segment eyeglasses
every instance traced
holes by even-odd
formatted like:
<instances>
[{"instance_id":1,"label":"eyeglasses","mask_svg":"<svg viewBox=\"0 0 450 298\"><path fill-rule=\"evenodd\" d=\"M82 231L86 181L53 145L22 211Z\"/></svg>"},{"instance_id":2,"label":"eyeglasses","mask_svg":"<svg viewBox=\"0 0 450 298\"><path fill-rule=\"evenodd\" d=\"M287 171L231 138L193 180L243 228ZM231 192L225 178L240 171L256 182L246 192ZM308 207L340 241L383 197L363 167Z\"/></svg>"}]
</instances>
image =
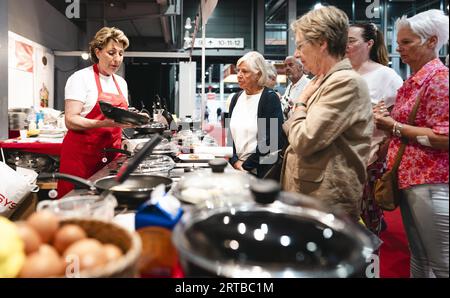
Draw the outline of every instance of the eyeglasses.
<instances>
[{"instance_id":1,"label":"eyeglasses","mask_svg":"<svg viewBox=\"0 0 450 298\"><path fill-rule=\"evenodd\" d=\"M304 44L308 42L308 40L303 40L303 41L296 43L296 48L299 52L300 51Z\"/></svg>"}]
</instances>

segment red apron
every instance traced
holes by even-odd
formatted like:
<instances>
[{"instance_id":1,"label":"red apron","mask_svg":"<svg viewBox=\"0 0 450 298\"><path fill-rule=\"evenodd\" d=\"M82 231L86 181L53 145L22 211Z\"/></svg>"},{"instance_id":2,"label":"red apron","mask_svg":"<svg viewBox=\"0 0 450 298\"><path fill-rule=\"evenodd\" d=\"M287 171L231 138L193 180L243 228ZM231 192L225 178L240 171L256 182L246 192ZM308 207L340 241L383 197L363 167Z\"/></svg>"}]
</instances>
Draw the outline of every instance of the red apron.
<instances>
[{"instance_id":1,"label":"red apron","mask_svg":"<svg viewBox=\"0 0 450 298\"><path fill-rule=\"evenodd\" d=\"M73 175L84 178L88 178L101 169L108 162L112 161L119 153L103 153L104 148L121 148L121 128L115 127L102 127L77 131L69 130L63 141L60 159L60 172ZM104 101L109 103L116 107L124 108L128 108L127 102L120 89L114 76L113 79L119 94L104 93L100 84L99 73L97 64L93 65L98 94L98 98L96 103L92 110L84 117L88 119L104 120L105 116L102 113L99 105L99 101ZM74 188L72 183L59 179L57 188L59 199Z\"/></svg>"}]
</instances>

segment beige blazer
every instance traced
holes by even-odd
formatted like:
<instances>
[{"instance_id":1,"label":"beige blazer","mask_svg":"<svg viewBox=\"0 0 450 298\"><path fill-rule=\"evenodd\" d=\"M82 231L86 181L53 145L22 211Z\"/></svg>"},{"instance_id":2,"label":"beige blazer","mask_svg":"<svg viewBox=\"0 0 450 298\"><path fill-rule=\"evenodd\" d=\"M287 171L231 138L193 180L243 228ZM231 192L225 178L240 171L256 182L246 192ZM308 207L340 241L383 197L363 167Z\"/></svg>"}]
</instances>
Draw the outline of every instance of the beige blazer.
<instances>
[{"instance_id":1,"label":"beige blazer","mask_svg":"<svg viewBox=\"0 0 450 298\"><path fill-rule=\"evenodd\" d=\"M373 128L373 119L372 108L367 85L360 75L353 71L348 58L338 63L325 75L324 80L318 90L309 99L306 110L299 108L293 114L284 124L283 128L289 140L289 144L283 162L281 183L284 190L305 194L321 200L337 211L339 208L358 221L360 214L360 201L366 179L366 167L370 152L370 145Z\"/></svg>"}]
</instances>

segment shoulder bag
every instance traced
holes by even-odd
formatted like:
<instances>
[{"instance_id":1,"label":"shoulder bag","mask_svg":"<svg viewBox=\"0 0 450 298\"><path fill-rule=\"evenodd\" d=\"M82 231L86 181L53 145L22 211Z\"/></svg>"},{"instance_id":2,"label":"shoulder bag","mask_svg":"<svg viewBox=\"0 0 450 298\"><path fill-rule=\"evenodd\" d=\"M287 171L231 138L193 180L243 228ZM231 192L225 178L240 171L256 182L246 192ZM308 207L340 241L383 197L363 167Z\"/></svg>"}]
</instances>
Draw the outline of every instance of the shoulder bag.
<instances>
[{"instance_id":1,"label":"shoulder bag","mask_svg":"<svg viewBox=\"0 0 450 298\"><path fill-rule=\"evenodd\" d=\"M392 211L396 209L401 199L402 193L398 186L398 169L404 152L408 141L406 138L402 138L401 141L402 143L397 153L393 167L388 171L383 174L381 178L377 179L374 186L374 197L377 204L381 209L388 211ZM423 89L417 97L415 104L412 111L409 116L408 121L408 125L413 125L414 120L415 120L419 104L420 104L420 99L423 93Z\"/></svg>"}]
</instances>

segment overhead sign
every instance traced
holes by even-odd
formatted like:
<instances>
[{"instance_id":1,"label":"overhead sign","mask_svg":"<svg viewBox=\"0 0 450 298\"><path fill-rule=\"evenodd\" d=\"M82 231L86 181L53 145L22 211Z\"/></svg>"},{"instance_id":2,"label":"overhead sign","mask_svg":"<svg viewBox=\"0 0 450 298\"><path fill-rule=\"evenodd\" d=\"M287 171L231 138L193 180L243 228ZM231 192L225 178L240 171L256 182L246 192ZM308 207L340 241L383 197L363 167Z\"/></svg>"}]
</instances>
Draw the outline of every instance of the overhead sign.
<instances>
[{"instance_id":1,"label":"overhead sign","mask_svg":"<svg viewBox=\"0 0 450 298\"><path fill-rule=\"evenodd\" d=\"M205 41L205 48L226 48L243 49L244 47L244 38L206 38ZM198 38L196 38L194 42L194 48L201 48L202 46L202 39ZM189 48L190 48L192 44L192 39L188 39L185 43L184 49Z\"/></svg>"}]
</instances>

